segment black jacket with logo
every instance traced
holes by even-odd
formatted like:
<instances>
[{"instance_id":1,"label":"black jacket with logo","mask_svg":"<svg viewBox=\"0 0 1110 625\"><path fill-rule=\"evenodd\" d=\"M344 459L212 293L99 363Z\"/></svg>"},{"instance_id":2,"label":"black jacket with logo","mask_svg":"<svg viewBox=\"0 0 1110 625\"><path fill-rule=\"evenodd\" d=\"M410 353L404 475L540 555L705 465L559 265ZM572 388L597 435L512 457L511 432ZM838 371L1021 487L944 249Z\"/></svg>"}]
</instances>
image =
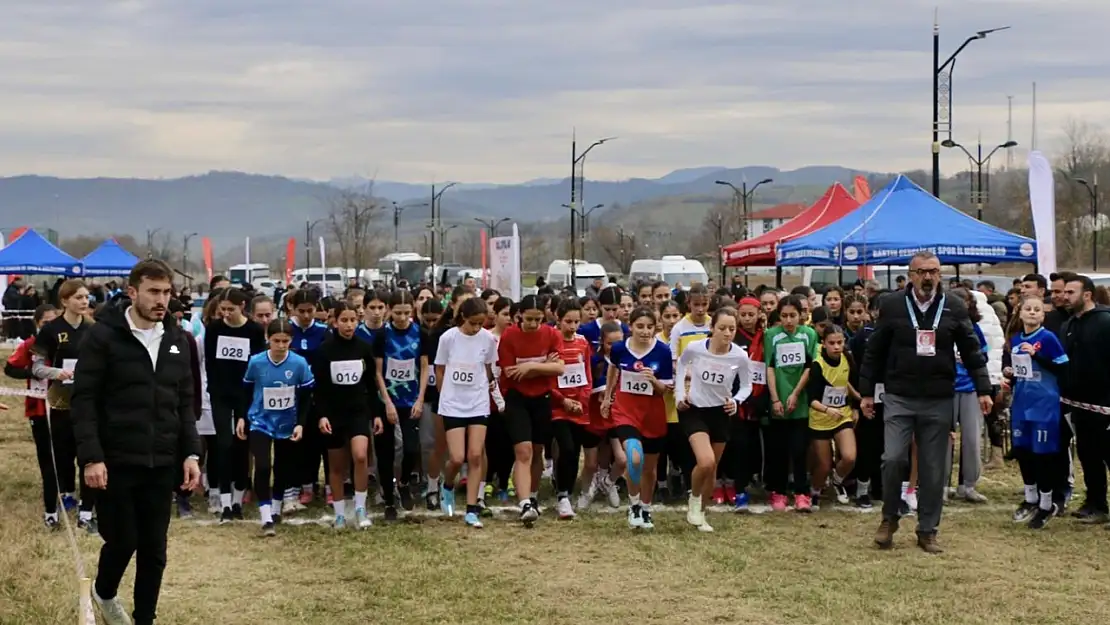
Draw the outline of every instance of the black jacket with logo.
<instances>
[{"instance_id":1,"label":"black jacket with logo","mask_svg":"<svg viewBox=\"0 0 1110 625\"><path fill-rule=\"evenodd\" d=\"M1110 408L1110 307L1097 306L1090 311L1069 317L1062 325L1059 336L1068 358L1064 374L1060 377L1060 391L1063 398Z\"/></svg>"},{"instance_id":2,"label":"black jacket with logo","mask_svg":"<svg viewBox=\"0 0 1110 625\"><path fill-rule=\"evenodd\" d=\"M167 467L176 465L190 455L199 455L201 451L194 412L194 388L191 350L185 332L171 321L166 324L155 367L145 346L133 335L123 309L117 309L105 315L89 331L83 342L75 372L71 408L78 460L81 466L102 461L111 466Z\"/></svg>"},{"instance_id":3,"label":"black jacket with logo","mask_svg":"<svg viewBox=\"0 0 1110 625\"><path fill-rule=\"evenodd\" d=\"M939 290L929 308L923 315L917 307L911 287L907 287L902 297L895 296L884 298L874 333L868 338L860 374L860 395L873 398L875 383L885 383L885 393L912 398L953 398L956 372L955 350L958 350L965 366L975 383L977 395L991 396L991 385L986 367L987 363L964 302L959 297L944 297L944 308L936 328L934 356L918 356L916 332L909 315L911 310L917 317L919 329L928 330L934 323L943 292Z\"/></svg>"}]
</instances>

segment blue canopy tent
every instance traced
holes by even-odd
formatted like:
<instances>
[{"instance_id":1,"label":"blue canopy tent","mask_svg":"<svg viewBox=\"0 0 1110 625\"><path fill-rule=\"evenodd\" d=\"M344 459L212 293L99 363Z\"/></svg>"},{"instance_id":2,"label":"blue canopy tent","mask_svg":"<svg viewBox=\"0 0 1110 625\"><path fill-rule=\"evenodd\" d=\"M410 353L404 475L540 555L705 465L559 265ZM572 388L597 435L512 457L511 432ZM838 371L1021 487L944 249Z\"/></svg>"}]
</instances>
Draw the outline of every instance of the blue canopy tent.
<instances>
[{"instance_id":1,"label":"blue canopy tent","mask_svg":"<svg viewBox=\"0 0 1110 625\"><path fill-rule=\"evenodd\" d=\"M127 275L133 266L141 260L123 248L113 239L108 239L97 248L82 259L86 276L120 276Z\"/></svg>"},{"instance_id":2,"label":"blue canopy tent","mask_svg":"<svg viewBox=\"0 0 1110 625\"><path fill-rule=\"evenodd\" d=\"M0 250L0 274L36 274L78 276L84 275L84 268L81 262L52 244L32 229L25 232L9 245Z\"/></svg>"},{"instance_id":3,"label":"blue canopy tent","mask_svg":"<svg viewBox=\"0 0 1110 625\"><path fill-rule=\"evenodd\" d=\"M805 236L779 244L776 263L781 266L815 266L904 265L919 251L931 251L946 265L1011 262L1037 263L1036 240L1014 234L980 221L937 199L903 175L900 175L865 204L825 227Z\"/></svg>"}]
</instances>

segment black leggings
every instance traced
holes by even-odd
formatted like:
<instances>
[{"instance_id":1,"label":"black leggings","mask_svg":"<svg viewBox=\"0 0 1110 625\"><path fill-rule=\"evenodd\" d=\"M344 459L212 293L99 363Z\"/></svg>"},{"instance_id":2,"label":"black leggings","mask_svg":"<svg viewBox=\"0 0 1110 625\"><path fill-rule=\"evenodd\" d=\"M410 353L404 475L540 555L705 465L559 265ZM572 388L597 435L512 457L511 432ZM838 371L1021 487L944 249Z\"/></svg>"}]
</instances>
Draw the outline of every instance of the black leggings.
<instances>
[{"instance_id":1,"label":"black leggings","mask_svg":"<svg viewBox=\"0 0 1110 625\"><path fill-rule=\"evenodd\" d=\"M57 514L59 480L51 450L51 442L50 433L46 417L31 418L31 430L41 477L44 509L46 514ZM74 472L70 470L70 480L67 485L71 491L74 487L73 480ZM67 488L64 483L61 488Z\"/></svg>"},{"instance_id":2,"label":"black leggings","mask_svg":"<svg viewBox=\"0 0 1110 625\"><path fill-rule=\"evenodd\" d=\"M219 481L218 486L221 494L231 494L233 485L236 490L247 490L250 482L249 470L250 448L248 443L235 436L235 426L238 418L246 418L242 407L236 403L238 399L231 399L211 395L211 401L216 443L215 449L209 451L210 456L214 456Z\"/></svg>"},{"instance_id":3,"label":"black leggings","mask_svg":"<svg viewBox=\"0 0 1110 625\"><path fill-rule=\"evenodd\" d=\"M393 424L382 417L383 430L381 434L373 436L374 449L377 462L378 482L381 487L383 497L387 506L395 505L394 473L396 428L400 426L402 437L401 475L396 479L400 487L407 488L412 474L420 462L420 448L419 419L411 419L411 408L398 407L398 424Z\"/></svg>"},{"instance_id":4,"label":"black leggings","mask_svg":"<svg viewBox=\"0 0 1110 625\"><path fill-rule=\"evenodd\" d=\"M770 419L764 431L764 437L766 448L765 481L769 492L781 494L809 494L807 470L808 419ZM793 477L792 484L790 479L791 473Z\"/></svg>"},{"instance_id":5,"label":"black leggings","mask_svg":"<svg viewBox=\"0 0 1110 625\"><path fill-rule=\"evenodd\" d=\"M668 461L672 469L677 467L683 476L684 484L689 487L691 480L691 475L695 462L688 438L679 423L668 423L664 454L660 454L657 464L657 481L664 481L669 474Z\"/></svg>"},{"instance_id":6,"label":"black leggings","mask_svg":"<svg viewBox=\"0 0 1110 625\"><path fill-rule=\"evenodd\" d=\"M495 484L498 491L507 491L515 460L513 448L506 429L503 416L495 412L488 421L488 425L485 446L487 458L487 472L484 480L490 484Z\"/></svg>"},{"instance_id":7,"label":"black leggings","mask_svg":"<svg viewBox=\"0 0 1110 625\"><path fill-rule=\"evenodd\" d=\"M54 453L56 475L61 488L72 490L77 482L80 498L80 512L92 512L95 506L97 491L86 484L82 474L77 471L77 449L70 412L69 410L50 410L50 431Z\"/></svg>"},{"instance_id":8,"label":"black leggings","mask_svg":"<svg viewBox=\"0 0 1110 625\"><path fill-rule=\"evenodd\" d=\"M884 426L881 411L877 408L873 418L861 417L856 425L857 459L851 475L858 481L870 483L871 493L881 493L881 473L882 455L884 447Z\"/></svg>"},{"instance_id":9,"label":"black leggings","mask_svg":"<svg viewBox=\"0 0 1110 625\"><path fill-rule=\"evenodd\" d=\"M1067 472L1061 473L1060 469L1059 453L1051 454L1038 454L1024 448L1013 448L1013 455L1017 459L1022 478L1023 484L1030 486L1035 485L1040 493L1053 493L1054 502L1062 500L1067 486Z\"/></svg>"},{"instance_id":10,"label":"black leggings","mask_svg":"<svg viewBox=\"0 0 1110 625\"><path fill-rule=\"evenodd\" d=\"M320 474L321 463L325 474L324 483L328 483L330 470L326 437L320 431L318 425L319 417L314 405L308 424L304 428L304 437L298 446L298 469L299 485L305 486L317 484ZM297 486L297 483L290 486Z\"/></svg>"},{"instance_id":11,"label":"black leggings","mask_svg":"<svg viewBox=\"0 0 1110 625\"><path fill-rule=\"evenodd\" d=\"M761 435L758 421L733 419L730 423L730 436L721 459L718 473L720 477L733 480L735 489L738 493L747 488L753 475L762 471L762 458Z\"/></svg>"},{"instance_id":12,"label":"black leggings","mask_svg":"<svg viewBox=\"0 0 1110 625\"><path fill-rule=\"evenodd\" d=\"M260 504L276 499L281 500L286 489L292 486L295 480L296 464L296 443L288 439L274 439L265 433L253 431L249 435L249 447L254 460L254 471L253 488L256 499ZM271 492L271 472L273 480L273 488ZM273 454L271 464L271 447Z\"/></svg>"},{"instance_id":13,"label":"black leggings","mask_svg":"<svg viewBox=\"0 0 1110 625\"><path fill-rule=\"evenodd\" d=\"M558 454L554 462L555 487L557 492L569 494L573 491L578 474L579 461L583 444L587 433L584 426L564 419L552 420L552 429L554 441L558 448Z\"/></svg>"},{"instance_id":14,"label":"black leggings","mask_svg":"<svg viewBox=\"0 0 1110 625\"><path fill-rule=\"evenodd\" d=\"M204 435L205 449L205 469L209 491L214 490L219 490L220 475L219 470L219 464L216 459L217 435Z\"/></svg>"}]
</instances>

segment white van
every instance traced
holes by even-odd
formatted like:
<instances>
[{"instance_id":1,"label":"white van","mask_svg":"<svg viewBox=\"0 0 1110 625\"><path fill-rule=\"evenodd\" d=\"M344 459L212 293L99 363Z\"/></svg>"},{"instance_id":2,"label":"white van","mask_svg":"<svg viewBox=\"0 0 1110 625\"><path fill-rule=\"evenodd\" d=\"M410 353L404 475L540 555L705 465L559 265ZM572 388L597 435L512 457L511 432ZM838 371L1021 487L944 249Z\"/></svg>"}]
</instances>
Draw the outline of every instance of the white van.
<instances>
[{"instance_id":1,"label":"white van","mask_svg":"<svg viewBox=\"0 0 1110 625\"><path fill-rule=\"evenodd\" d=\"M601 279L604 285L608 283L608 277L605 269L601 264L593 263L582 260L574 260L575 288L580 296L584 296L587 288L597 279ZM549 265L545 279L547 284L556 291L560 290L570 283L571 263L567 260L554 260Z\"/></svg>"},{"instance_id":2,"label":"white van","mask_svg":"<svg viewBox=\"0 0 1110 625\"><path fill-rule=\"evenodd\" d=\"M638 259L632 262L629 274L629 285L641 282L648 282L661 281L672 287L680 283L684 290L688 290L694 282L700 283L704 286L708 286L709 277L704 267L700 261L689 259L681 255L667 255L659 259Z\"/></svg>"},{"instance_id":3,"label":"white van","mask_svg":"<svg viewBox=\"0 0 1110 625\"><path fill-rule=\"evenodd\" d=\"M339 267L332 267L325 270L320 268L297 269L293 272L291 284L299 287L301 283L306 282L322 286L325 295L333 295L342 294L347 285L346 274L346 269Z\"/></svg>"},{"instance_id":4,"label":"white van","mask_svg":"<svg viewBox=\"0 0 1110 625\"><path fill-rule=\"evenodd\" d=\"M833 266L806 266L803 272L803 285L808 286L819 292L830 286L837 285L852 285L859 279L858 268L854 266L837 267ZM896 278L900 276L908 278L908 266L872 266L871 270L875 280L879 281L881 288L896 288Z\"/></svg>"}]
</instances>

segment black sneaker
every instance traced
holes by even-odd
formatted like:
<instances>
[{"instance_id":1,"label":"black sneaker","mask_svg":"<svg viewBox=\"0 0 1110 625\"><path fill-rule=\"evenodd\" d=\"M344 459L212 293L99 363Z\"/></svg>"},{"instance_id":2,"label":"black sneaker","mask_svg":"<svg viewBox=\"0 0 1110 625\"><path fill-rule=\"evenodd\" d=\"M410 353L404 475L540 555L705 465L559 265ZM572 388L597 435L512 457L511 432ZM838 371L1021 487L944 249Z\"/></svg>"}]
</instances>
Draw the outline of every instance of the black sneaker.
<instances>
[{"instance_id":1,"label":"black sneaker","mask_svg":"<svg viewBox=\"0 0 1110 625\"><path fill-rule=\"evenodd\" d=\"M276 535L275 523L272 521L263 524L261 530L263 536L268 537L272 537Z\"/></svg>"},{"instance_id":2,"label":"black sneaker","mask_svg":"<svg viewBox=\"0 0 1110 625\"><path fill-rule=\"evenodd\" d=\"M439 493L437 489L436 491L429 491L425 496L425 503L428 511L438 511L440 508Z\"/></svg>"},{"instance_id":3,"label":"black sneaker","mask_svg":"<svg viewBox=\"0 0 1110 625\"><path fill-rule=\"evenodd\" d=\"M232 516L235 520L243 520L244 518L242 507L240 504L233 504L231 508L231 512Z\"/></svg>"},{"instance_id":4,"label":"black sneaker","mask_svg":"<svg viewBox=\"0 0 1110 625\"><path fill-rule=\"evenodd\" d=\"M484 498L479 498L478 502L479 512L479 516L482 517L489 518L494 516L494 512L487 505Z\"/></svg>"},{"instance_id":5,"label":"black sneaker","mask_svg":"<svg viewBox=\"0 0 1110 625\"><path fill-rule=\"evenodd\" d=\"M539 504L537 498L530 498L530 502L531 506L534 510L536 515L538 516L542 515L542 509Z\"/></svg>"},{"instance_id":6,"label":"black sneaker","mask_svg":"<svg viewBox=\"0 0 1110 625\"><path fill-rule=\"evenodd\" d=\"M654 529L654 527L651 510L642 507L640 511L641 527L644 529Z\"/></svg>"},{"instance_id":7,"label":"black sneaker","mask_svg":"<svg viewBox=\"0 0 1110 625\"><path fill-rule=\"evenodd\" d=\"M178 517L182 519L188 519L193 517L193 513L190 501L187 497L177 496L177 509Z\"/></svg>"},{"instance_id":8,"label":"black sneaker","mask_svg":"<svg viewBox=\"0 0 1110 625\"><path fill-rule=\"evenodd\" d=\"M1078 518L1081 523L1094 525L1107 522L1108 518L1107 513L1085 506L1073 515Z\"/></svg>"},{"instance_id":9,"label":"black sneaker","mask_svg":"<svg viewBox=\"0 0 1110 625\"><path fill-rule=\"evenodd\" d=\"M526 502L521 506L520 519L525 527L532 527L533 523L538 519L539 514L536 508L530 502Z\"/></svg>"},{"instance_id":10,"label":"black sneaker","mask_svg":"<svg viewBox=\"0 0 1110 625\"><path fill-rule=\"evenodd\" d=\"M1029 521L1040 507L1035 503L1023 502L1015 511L1012 516L1013 523L1024 523Z\"/></svg>"},{"instance_id":11,"label":"black sneaker","mask_svg":"<svg viewBox=\"0 0 1110 625\"><path fill-rule=\"evenodd\" d=\"M899 504L898 513L899 517L905 517L914 514L908 503L904 500L900 500Z\"/></svg>"},{"instance_id":12,"label":"black sneaker","mask_svg":"<svg viewBox=\"0 0 1110 625\"><path fill-rule=\"evenodd\" d=\"M77 526L80 529L84 529L88 535L93 536L98 535L98 524L95 518L85 520L79 520Z\"/></svg>"},{"instance_id":13,"label":"black sneaker","mask_svg":"<svg viewBox=\"0 0 1110 625\"><path fill-rule=\"evenodd\" d=\"M863 494L856 499L856 508L862 509L869 510L873 508L873 503L871 498L869 494Z\"/></svg>"},{"instance_id":14,"label":"black sneaker","mask_svg":"<svg viewBox=\"0 0 1110 625\"><path fill-rule=\"evenodd\" d=\"M398 512L396 507L391 505L387 505L384 510L384 520L388 522L396 521L398 518Z\"/></svg>"},{"instance_id":15,"label":"black sneaker","mask_svg":"<svg viewBox=\"0 0 1110 625\"><path fill-rule=\"evenodd\" d=\"M48 530L55 531L59 530L61 526L59 520L57 516L45 516L44 519L44 525Z\"/></svg>"},{"instance_id":16,"label":"black sneaker","mask_svg":"<svg viewBox=\"0 0 1110 625\"><path fill-rule=\"evenodd\" d=\"M219 524L224 525L232 522L234 518L231 507L224 507L220 515Z\"/></svg>"},{"instance_id":17,"label":"black sneaker","mask_svg":"<svg viewBox=\"0 0 1110 625\"><path fill-rule=\"evenodd\" d=\"M282 515L280 514L273 514L272 517L272 521L274 525L280 525L282 522Z\"/></svg>"},{"instance_id":18,"label":"black sneaker","mask_svg":"<svg viewBox=\"0 0 1110 625\"><path fill-rule=\"evenodd\" d=\"M1051 510L1045 510L1038 507L1028 523L1028 528L1035 530L1043 529L1057 512L1057 507L1054 503Z\"/></svg>"},{"instance_id":19,"label":"black sneaker","mask_svg":"<svg viewBox=\"0 0 1110 625\"><path fill-rule=\"evenodd\" d=\"M413 495L410 486L407 484L402 484L398 487L400 503L402 508L407 511L412 511L415 505Z\"/></svg>"}]
</instances>

